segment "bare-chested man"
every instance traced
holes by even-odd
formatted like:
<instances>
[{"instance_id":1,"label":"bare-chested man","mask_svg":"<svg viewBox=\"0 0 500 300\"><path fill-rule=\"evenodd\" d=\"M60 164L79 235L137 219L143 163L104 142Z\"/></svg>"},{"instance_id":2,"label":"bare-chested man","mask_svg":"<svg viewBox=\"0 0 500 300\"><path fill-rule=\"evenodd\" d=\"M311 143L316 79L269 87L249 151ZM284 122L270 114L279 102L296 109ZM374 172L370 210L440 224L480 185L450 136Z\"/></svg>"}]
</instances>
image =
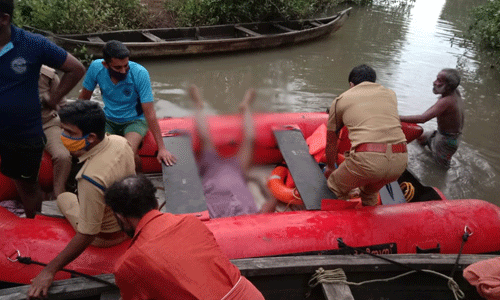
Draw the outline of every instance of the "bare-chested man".
<instances>
[{"instance_id":1,"label":"bare-chested man","mask_svg":"<svg viewBox=\"0 0 500 300\"><path fill-rule=\"evenodd\" d=\"M431 150L436 161L441 165L449 168L451 158L458 148L459 138L461 134L464 122L463 105L463 101L460 93L457 88L460 82L460 75L456 69L444 69L439 72L436 79L433 83L433 90L434 94L440 94L441 96L436 103L420 115L404 116L400 116L401 122L418 123L424 123L437 116L438 129L434 131L424 133L418 140L423 145L428 145Z\"/></svg>"}]
</instances>

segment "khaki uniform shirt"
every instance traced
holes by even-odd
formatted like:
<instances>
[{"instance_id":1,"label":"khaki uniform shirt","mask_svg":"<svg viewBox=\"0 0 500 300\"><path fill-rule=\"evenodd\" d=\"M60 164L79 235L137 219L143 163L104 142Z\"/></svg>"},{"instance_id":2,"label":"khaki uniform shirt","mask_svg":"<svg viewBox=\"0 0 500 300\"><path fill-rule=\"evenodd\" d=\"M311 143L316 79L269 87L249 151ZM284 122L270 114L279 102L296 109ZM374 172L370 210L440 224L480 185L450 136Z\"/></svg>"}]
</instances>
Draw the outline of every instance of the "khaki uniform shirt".
<instances>
[{"instance_id":1,"label":"khaki uniform shirt","mask_svg":"<svg viewBox=\"0 0 500 300\"><path fill-rule=\"evenodd\" d=\"M55 90L59 84L60 80L54 69L44 65L43 64L40 71L40 75L38 84L40 100L42 101L42 123L45 124L49 121L56 117L57 117L57 112L50 108L46 108L43 104L42 100L47 101L49 100L49 94ZM66 98L64 96L58 106L63 106L66 102Z\"/></svg>"},{"instance_id":2,"label":"khaki uniform shirt","mask_svg":"<svg viewBox=\"0 0 500 300\"><path fill-rule=\"evenodd\" d=\"M333 102L329 112L329 117L327 129L333 131L338 131L344 124L349 132L349 137L351 141L352 149L363 143L382 143L395 144L407 141L402 130L397 107L397 98L393 91L375 83L365 81L351 88L336 98Z\"/></svg>"},{"instance_id":3,"label":"khaki uniform shirt","mask_svg":"<svg viewBox=\"0 0 500 300\"><path fill-rule=\"evenodd\" d=\"M90 150L79 158L79 162L85 162L81 169L76 176L78 183L78 199L80 208L77 228L78 232L85 234L94 235L101 232L106 233L110 233L122 230L116 220L110 207L105 204L104 197L104 191L92 183L82 177L82 175L86 175L103 187L107 188L115 182L127 176L135 174L135 167L134 154L127 140L121 136L113 135L106 135L104 139Z\"/></svg>"}]
</instances>

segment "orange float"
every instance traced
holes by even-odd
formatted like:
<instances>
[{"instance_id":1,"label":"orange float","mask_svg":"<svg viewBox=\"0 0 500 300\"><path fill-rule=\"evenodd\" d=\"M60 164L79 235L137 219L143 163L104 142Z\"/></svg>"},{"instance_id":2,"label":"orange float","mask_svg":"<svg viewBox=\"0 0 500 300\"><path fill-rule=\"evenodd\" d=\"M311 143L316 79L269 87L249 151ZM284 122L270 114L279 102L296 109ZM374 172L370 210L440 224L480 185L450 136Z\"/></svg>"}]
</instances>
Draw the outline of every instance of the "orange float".
<instances>
[{"instance_id":1,"label":"orange float","mask_svg":"<svg viewBox=\"0 0 500 300\"><path fill-rule=\"evenodd\" d=\"M287 177L289 177L289 172L287 167L281 166L277 166L272 172L267 183L269 189L275 198L282 202L293 205L302 205L304 204L296 187L288 187L285 182Z\"/></svg>"}]
</instances>

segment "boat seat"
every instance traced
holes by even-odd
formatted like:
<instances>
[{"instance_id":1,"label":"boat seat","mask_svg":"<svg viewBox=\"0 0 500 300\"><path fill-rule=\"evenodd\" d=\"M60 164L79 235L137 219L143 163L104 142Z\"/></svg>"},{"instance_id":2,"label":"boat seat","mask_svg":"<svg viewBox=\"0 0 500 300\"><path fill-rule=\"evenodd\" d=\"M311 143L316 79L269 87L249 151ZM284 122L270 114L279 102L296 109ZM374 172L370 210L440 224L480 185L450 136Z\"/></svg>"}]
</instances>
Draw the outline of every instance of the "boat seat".
<instances>
[{"instance_id":1,"label":"boat seat","mask_svg":"<svg viewBox=\"0 0 500 300\"><path fill-rule=\"evenodd\" d=\"M296 32L297 30L292 29L281 25L279 24L273 23L273 26L286 32Z\"/></svg>"},{"instance_id":2,"label":"boat seat","mask_svg":"<svg viewBox=\"0 0 500 300\"><path fill-rule=\"evenodd\" d=\"M319 27L323 25L324 24L322 24L319 22L315 21L311 21L310 24L316 27Z\"/></svg>"},{"instance_id":3,"label":"boat seat","mask_svg":"<svg viewBox=\"0 0 500 300\"><path fill-rule=\"evenodd\" d=\"M167 212L175 214L195 214L198 218L201 212L207 211L207 207L203 189L192 147L191 136L186 132L171 132L169 136L162 137L165 146L177 159L177 163L172 166L167 166L162 163L163 183L166 200L165 206L161 208L161 212Z\"/></svg>"},{"instance_id":4,"label":"boat seat","mask_svg":"<svg viewBox=\"0 0 500 300\"><path fill-rule=\"evenodd\" d=\"M251 36L253 36L258 37L262 35L260 34L255 32L247 28L243 27L239 25L235 25L234 28L247 34Z\"/></svg>"},{"instance_id":5,"label":"boat seat","mask_svg":"<svg viewBox=\"0 0 500 300\"><path fill-rule=\"evenodd\" d=\"M162 42L166 40L162 39L159 37L149 32L144 31L143 30L142 35L148 39L152 42Z\"/></svg>"},{"instance_id":6,"label":"boat seat","mask_svg":"<svg viewBox=\"0 0 500 300\"><path fill-rule=\"evenodd\" d=\"M309 152L309 148L300 129L295 125L291 125L281 127L273 128L273 132L281 152L294 181L298 191L302 199L307 210L321 210L321 203L323 199L337 199L336 195L328 188L326 179L318 164Z\"/></svg>"},{"instance_id":7,"label":"boat seat","mask_svg":"<svg viewBox=\"0 0 500 300\"><path fill-rule=\"evenodd\" d=\"M96 36L90 36L86 38L91 42L98 43L105 43L104 40L103 41L100 37Z\"/></svg>"}]
</instances>

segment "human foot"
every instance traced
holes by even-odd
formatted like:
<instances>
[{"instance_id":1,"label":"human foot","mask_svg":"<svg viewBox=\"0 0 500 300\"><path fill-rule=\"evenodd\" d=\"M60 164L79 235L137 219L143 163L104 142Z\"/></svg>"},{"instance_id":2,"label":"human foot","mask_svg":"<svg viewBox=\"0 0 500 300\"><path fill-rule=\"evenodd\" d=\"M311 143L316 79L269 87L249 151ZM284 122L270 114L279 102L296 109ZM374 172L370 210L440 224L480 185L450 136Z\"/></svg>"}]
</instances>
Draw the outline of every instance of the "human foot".
<instances>
[{"instance_id":1,"label":"human foot","mask_svg":"<svg viewBox=\"0 0 500 300\"><path fill-rule=\"evenodd\" d=\"M192 101L197 109L203 109L204 104L201 97L199 90L197 86L193 84L189 87L188 91Z\"/></svg>"},{"instance_id":2,"label":"human foot","mask_svg":"<svg viewBox=\"0 0 500 300\"><path fill-rule=\"evenodd\" d=\"M255 99L256 93L254 89L252 88L251 88L247 90L243 99L239 106L239 109L242 113L249 109L250 107L253 103Z\"/></svg>"}]
</instances>

